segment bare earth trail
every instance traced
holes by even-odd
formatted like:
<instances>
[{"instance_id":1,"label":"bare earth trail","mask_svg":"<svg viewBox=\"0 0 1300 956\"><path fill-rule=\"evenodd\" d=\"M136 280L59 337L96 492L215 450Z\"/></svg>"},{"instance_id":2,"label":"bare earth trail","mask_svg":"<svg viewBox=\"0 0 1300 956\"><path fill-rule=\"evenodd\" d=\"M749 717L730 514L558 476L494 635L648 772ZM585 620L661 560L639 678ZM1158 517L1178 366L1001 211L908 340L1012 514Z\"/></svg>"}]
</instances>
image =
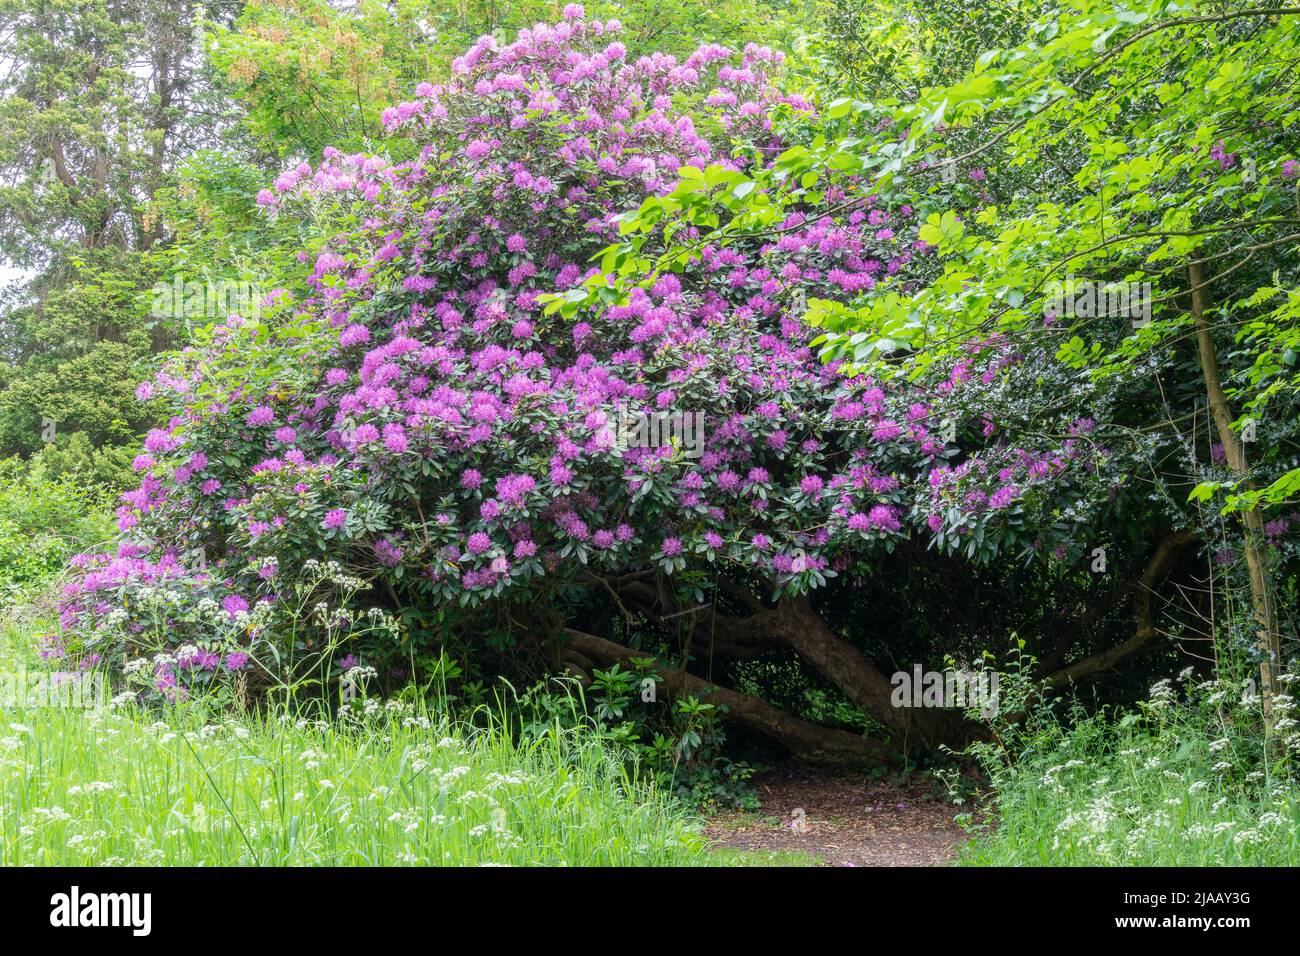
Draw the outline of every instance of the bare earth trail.
<instances>
[{"instance_id":1,"label":"bare earth trail","mask_svg":"<svg viewBox=\"0 0 1300 956\"><path fill-rule=\"evenodd\" d=\"M929 866L950 864L968 835L952 820L959 808L935 796L932 786L922 783L904 785L868 780L860 775L832 775L784 767L755 777L752 785L763 805L759 811L729 813L713 818L703 832L719 849L801 855L829 866Z\"/></svg>"}]
</instances>

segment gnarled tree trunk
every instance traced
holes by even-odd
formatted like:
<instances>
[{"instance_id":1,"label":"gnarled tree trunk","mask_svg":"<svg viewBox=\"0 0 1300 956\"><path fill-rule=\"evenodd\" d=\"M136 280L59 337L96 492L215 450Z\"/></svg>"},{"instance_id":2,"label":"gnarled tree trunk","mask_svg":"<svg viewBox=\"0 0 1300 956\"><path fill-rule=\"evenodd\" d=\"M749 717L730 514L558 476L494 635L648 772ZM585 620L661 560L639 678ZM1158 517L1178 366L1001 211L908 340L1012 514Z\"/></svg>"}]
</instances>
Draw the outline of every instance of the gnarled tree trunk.
<instances>
[{"instance_id":1,"label":"gnarled tree trunk","mask_svg":"<svg viewBox=\"0 0 1300 956\"><path fill-rule=\"evenodd\" d=\"M664 663L658 670L663 685L673 694L690 693L712 704L726 706L728 719L758 731L786 746L796 759L810 763L836 765L871 765L886 762L891 750L883 743L841 730L818 726L788 714L761 699L713 683ZM567 642L564 653L576 670L595 663L608 666L618 662L629 667L634 658L644 658L645 654L604 638L571 629L566 629Z\"/></svg>"},{"instance_id":2,"label":"gnarled tree trunk","mask_svg":"<svg viewBox=\"0 0 1300 956\"><path fill-rule=\"evenodd\" d=\"M757 658L779 647L788 646L898 739L899 750L911 744L962 746L979 735L979 728L958 711L893 706L891 682L867 657L828 627L806 597L787 597L770 608L736 586L722 584L723 590L752 611L746 615L723 614L715 606L679 607L665 588L644 574L634 572L613 577L592 579L608 590L624 613L631 617L634 609L663 624L693 614L696 625L690 628L685 649L697 660ZM754 726L776 730L772 735L791 744L800 736L813 740L812 731L822 734L831 732L791 717L755 698L742 695L732 719L743 716ZM571 631L569 669L582 677L589 673L592 644L576 640ZM608 661L620 645L606 640L602 659ZM736 694L721 687L713 693ZM700 682L700 678L686 673L687 680ZM625 655L638 656L624 647ZM882 756L884 752L877 746L874 752Z\"/></svg>"},{"instance_id":3,"label":"gnarled tree trunk","mask_svg":"<svg viewBox=\"0 0 1300 956\"><path fill-rule=\"evenodd\" d=\"M806 597L782 599L773 615L773 632L843 692L848 698L881 723L905 736L933 745L943 743L959 747L970 740L973 730L959 711L897 707L892 702L893 687L889 679L854 646L831 631Z\"/></svg>"}]
</instances>

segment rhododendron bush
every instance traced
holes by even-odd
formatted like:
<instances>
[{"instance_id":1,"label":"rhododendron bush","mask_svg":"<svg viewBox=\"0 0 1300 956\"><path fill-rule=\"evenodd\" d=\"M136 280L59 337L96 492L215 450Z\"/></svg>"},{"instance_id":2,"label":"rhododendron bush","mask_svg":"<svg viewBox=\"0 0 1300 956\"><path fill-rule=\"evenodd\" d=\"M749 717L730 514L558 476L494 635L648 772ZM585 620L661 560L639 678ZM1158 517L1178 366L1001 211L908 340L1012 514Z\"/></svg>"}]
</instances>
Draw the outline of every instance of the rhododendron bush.
<instances>
[{"instance_id":1,"label":"rhododendron bush","mask_svg":"<svg viewBox=\"0 0 1300 956\"><path fill-rule=\"evenodd\" d=\"M259 313L211 327L140 390L172 409L134 464L142 479L118 512L123 541L114 553L86 557L65 598L58 652L100 655L131 670L144 692L172 696L229 672L283 674L298 663L327 681L357 662L400 673L450 634L483 644L540 643L570 626L568 647L546 652L579 675L641 654L619 641L631 621L688 623L717 653L748 657L784 641L885 725L900 725L883 675L815 615L806 595L908 540L975 559L1064 548L1058 503L1105 500L1111 489L1098 469L1108 454L1066 407L1035 442L1019 442L995 420L996 393L1015 370L1042 360L996 337L970 342L964 358L911 385L879 382L818 361L795 303L849 297L918 266L928 254L913 213L846 175L766 237L714 248L623 293L609 284L593 256L618 238L620 214L675 187L682 166L715 184L782 151L771 113L814 119L813 106L772 83L781 55L753 45L739 53L708 45L683 61L659 55L628 61L616 24L587 21L572 7L561 24L536 26L505 47L485 37L454 63L454 78L384 112L389 155L340 155L287 171L258 197L267 215L302 220L301 281L271 293ZM810 727L749 696L680 674L671 689L713 693L732 713L812 756L869 755L870 744L853 734ZM620 415L703 415L700 455L678 442L627 448ZM599 307L548 310L549 294L595 289ZM618 612L603 632L579 613L591 594ZM1070 387L1039 368L1026 376L1044 390ZM959 421L967 450L959 460L945 421Z\"/></svg>"}]
</instances>

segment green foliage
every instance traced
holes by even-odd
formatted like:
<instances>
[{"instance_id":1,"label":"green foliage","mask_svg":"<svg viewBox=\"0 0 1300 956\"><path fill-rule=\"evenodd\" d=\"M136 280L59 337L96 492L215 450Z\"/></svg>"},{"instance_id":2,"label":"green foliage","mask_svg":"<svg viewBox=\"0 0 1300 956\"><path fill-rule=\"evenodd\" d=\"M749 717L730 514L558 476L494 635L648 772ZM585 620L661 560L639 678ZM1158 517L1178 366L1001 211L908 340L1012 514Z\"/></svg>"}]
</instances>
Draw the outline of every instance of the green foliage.
<instances>
[{"instance_id":1,"label":"green foliage","mask_svg":"<svg viewBox=\"0 0 1300 956\"><path fill-rule=\"evenodd\" d=\"M930 2L923 0L831 0L817 4L817 17L809 26L812 35L799 42L797 68L817 86L867 100L900 102L913 98L922 88L950 84L974 66L983 51L1016 43L1039 9L1039 5L1013 0L991 4L965 0Z\"/></svg>"},{"instance_id":2,"label":"green foliage","mask_svg":"<svg viewBox=\"0 0 1300 956\"><path fill-rule=\"evenodd\" d=\"M1300 858L1300 726L1295 719L1297 675L1282 675L1288 692L1273 699L1280 717L1269 734L1250 672L1228 642L1220 650L1218 676L1206 680L1190 667L1151 686L1147 698L1130 709L1086 709L1081 702L1044 701L1029 671L1031 659L1016 655L999 683L999 714L983 719L989 737L968 747L987 775L988 817L963 816L976 838L961 857L967 865L1296 865ZM968 789L963 779L951 772L946 777L953 795L965 803Z\"/></svg>"},{"instance_id":3,"label":"green foliage","mask_svg":"<svg viewBox=\"0 0 1300 956\"><path fill-rule=\"evenodd\" d=\"M111 523L99 489L83 485L59 469L49 470L39 461L30 468L16 459L0 460L0 606L8 608L39 597L66 569L68 560L72 555L107 540L111 533Z\"/></svg>"},{"instance_id":4,"label":"green foliage","mask_svg":"<svg viewBox=\"0 0 1300 956\"><path fill-rule=\"evenodd\" d=\"M996 802L989 824L976 828L976 839L961 860L968 865L1296 866L1300 861L1300 794L1294 781L1263 770L1265 749L1257 736L1243 732L1229 705L1242 691L1236 686L1202 683L1186 701L1174 699L1168 680L1153 687L1153 699L1136 711L1120 714L1074 714L1070 722L1042 721L1020 741L1018 759L987 763Z\"/></svg>"},{"instance_id":5,"label":"green foliage","mask_svg":"<svg viewBox=\"0 0 1300 956\"><path fill-rule=\"evenodd\" d=\"M114 487L125 487L130 480L130 446L149 419L134 398L134 387L148 353L121 342L98 341L84 353L62 360L54 356L33 359L18 370L9 386L0 392L0 451L10 454L41 454L48 468L58 472L82 472L93 480Z\"/></svg>"},{"instance_id":6,"label":"green foliage","mask_svg":"<svg viewBox=\"0 0 1300 956\"><path fill-rule=\"evenodd\" d=\"M747 784L754 768L729 758L723 752L726 739L721 722L726 710L689 695L673 699L661 698L662 680L650 658L635 660L636 669L626 669L617 663L607 670L594 669L590 686L584 691L576 681L554 682L552 686L538 685L511 703L522 713L524 735L529 738L548 731L557 721L566 727L586 728L601 736L624 753L629 768L648 775L659 789L694 809L713 812L722 809L755 809L759 804Z\"/></svg>"}]
</instances>

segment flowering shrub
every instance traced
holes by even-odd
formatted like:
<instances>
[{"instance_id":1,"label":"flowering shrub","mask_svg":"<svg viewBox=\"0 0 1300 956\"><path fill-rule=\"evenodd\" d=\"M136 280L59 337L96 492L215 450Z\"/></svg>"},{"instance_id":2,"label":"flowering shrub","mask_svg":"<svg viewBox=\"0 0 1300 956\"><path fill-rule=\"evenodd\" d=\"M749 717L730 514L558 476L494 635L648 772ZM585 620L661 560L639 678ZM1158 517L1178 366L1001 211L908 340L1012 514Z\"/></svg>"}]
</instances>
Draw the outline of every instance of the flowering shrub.
<instances>
[{"instance_id":1,"label":"flowering shrub","mask_svg":"<svg viewBox=\"0 0 1300 956\"><path fill-rule=\"evenodd\" d=\"M104 649L114 656L129 691L155 695L170 701L186 700L194 690L209 688L223 678L252 676L263 684L269 678L290 691L289 681L332 679L349 673L355 687L372 674L352 655L337 652L342 645L374 634L391 638L397 629L390 616L377 607L360 614L350 605L365 583L347 574L335 563L310 560L270 599L252 604L225 580L203 571L186 570L171 553L151 562L140 546L122 543L114 554L80 555L72 561L83 573L67 590L79 598L63 607L64 635L49 635L40 653L46 660L72 659L81 670L101 664ZM79 634L75 625L80 615L94 616L96 630ZM257 571L266 580L276 576L275 559L264 559ZM125 638L103 648L104 638L115 635Z\"/></svg>"},{"instance_id":2,"label":"flowering shrub","mask_svg":"<svg viewBox=\"0 0 1300 956\"><path fill-rule=\"evenodd\" d=\"M383 113L406 159L327 152L321 166L290 169L258 197L271 216L302 216L318 238L300 252L302 285L270 294L258 319L236 317L210 330L139 391L170 404L172 419L147 437L139 488L124 496L118 524L128 540L115 556L89 558L67 594L62 624L84 644L121 656L144 644L168 654L151 669L157 691L172 693L177 644L189 641L210 661L200 635L222 633L222 667L261 637L277 650L256 657L277 664L290 640L308 642L295 593L348 606L364 599L393 611L543 600L599 574L651 568L682 581L701 568L801 594L913 533L986 557L1000 539L1026 544L1035 538L1027 508L1051 514L1047 485L1065 486L1070 461L1099 457L1096 448L1023 450L985 422L979 437L990 450L955 464L939 420L958 415L967 379L1006 376L1023 358L998 341L980 342L944 382L885 386L818 361L792 302L854 295L927 255L909 207L889 208L848 176L784 219L769 239L701 250L696 262L619 295L592 258L618 235L620 216L648 196L671 194L680 174L708 186L781 150L768 113L773 106L811 116L811 105L770 82L781 55L752 45L741 54L707 45L682 62L660 54L628 62L617 24L588 21L571 5L563 23L526 30L507 47L486 36L455 62L450 84L419 86L415 98ZM697 459L679 445L622 448L619 411L705 415L705 442ZM603 309L548 309L544 296L595 288ZM305 562L329 557L342 569L321 579ZM140 590L170 588L171 596L141 602Z\"/></svg>"}]
</instances>

